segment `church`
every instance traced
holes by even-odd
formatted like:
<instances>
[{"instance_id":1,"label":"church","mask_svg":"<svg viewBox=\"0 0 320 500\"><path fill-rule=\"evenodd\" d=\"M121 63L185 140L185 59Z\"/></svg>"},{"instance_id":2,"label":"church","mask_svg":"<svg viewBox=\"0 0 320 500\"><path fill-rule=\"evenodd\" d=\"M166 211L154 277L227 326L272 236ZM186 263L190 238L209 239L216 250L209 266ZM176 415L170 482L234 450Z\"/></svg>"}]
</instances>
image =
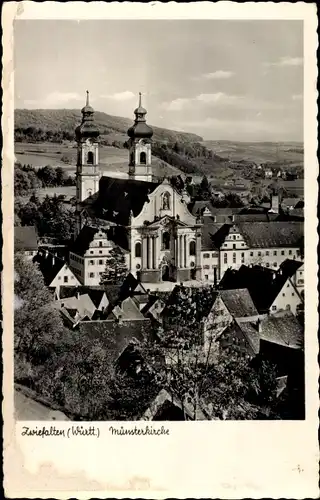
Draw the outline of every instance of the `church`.
<instances>
[{"instance_id":1,"label":"church","mask_svg":"<svg viewBox=\"0 0 320 500\"><path fill-rule=\"evenodd\" d=\"M98 285L111 249L116 246L120 247L125 255L128 270L143 283L158 283L164 281L182 282L201 279L201 243L202 225L201 218L191 214L187 207L188 199L173 186L169 179L154 178L152 167L152 142L153 130L146 122L146 109L142 106L140 93L138 107L134 110L135 119L133 124L128 130L128 172L126 178L114 178L101 174L99 167L99 131L94 120L94 111L89 102L89 95L87 91L87 101L82 111L82 123L76 128L77 154L76 181L76 224L74 241L70 249L69 258L70 267L79 281L85 285Z\"/></svg>"}]
</instances>

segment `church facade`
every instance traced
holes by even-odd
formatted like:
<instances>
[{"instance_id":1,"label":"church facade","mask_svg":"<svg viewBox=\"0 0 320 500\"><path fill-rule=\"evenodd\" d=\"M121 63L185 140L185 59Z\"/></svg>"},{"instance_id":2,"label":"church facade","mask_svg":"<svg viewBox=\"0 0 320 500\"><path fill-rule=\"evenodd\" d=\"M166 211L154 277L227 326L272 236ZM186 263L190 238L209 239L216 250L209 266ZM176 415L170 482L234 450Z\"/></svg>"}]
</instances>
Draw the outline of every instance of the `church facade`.
<instances>
[{"instance_id":1,"label":"church facade","mask_svg":"<svg viewBox=\"0 0 320 500\"><path fill-rule=\"evenodd\" d=\"M152 143L153 129L146 124L146 110L142 107L140 94L138 107L134 112L135 116L134 125L128 129L128 176L121 179L100 175L99 168L99 131L94 121L94 111L89 103L89 94L82 112L82 123L76 128L77 152L77 219L74 241L70 249L69 260L71 268L83 285L98 285L110 251L115 246L119 246L124 252L129 272L145 283L158 283L164 281L173 281L182 282L201 279L201 237L202 225L201 218L191 214L184 197L171 183L168 179L154 179L152 168Z\"/></svg>"}]
</instances>

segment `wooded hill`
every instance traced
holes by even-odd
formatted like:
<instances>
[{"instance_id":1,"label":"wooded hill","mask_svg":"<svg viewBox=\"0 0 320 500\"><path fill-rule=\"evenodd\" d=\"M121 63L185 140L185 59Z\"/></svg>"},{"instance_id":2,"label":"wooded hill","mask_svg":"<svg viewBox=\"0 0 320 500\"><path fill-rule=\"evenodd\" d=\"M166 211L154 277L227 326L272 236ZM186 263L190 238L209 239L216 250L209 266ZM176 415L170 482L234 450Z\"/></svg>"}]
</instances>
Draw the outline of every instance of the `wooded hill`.
<instances>
[{"instance_id":1,"label":"wooded hill","mask_svg":"<svg viewBox=\"0 0 320 500\"><path fill-rule=\"evenodd\" d=\"M75 127L81 122L81 110L61 109L56 110L44 109L31 110L27 109L17 109L15 112L15 141L28 141L32 142L64 140L73 140ZM100 131L101 139L111 143L113 141L123 142L128 140L127 130L133 123L133 118L131 119L109 115L103 112L95 111L95 121ZM171 142L201 142L203 138L195 134L175 131L152 126L154 133L153 139L156 141Z\"/></svg>"}]
</instances>

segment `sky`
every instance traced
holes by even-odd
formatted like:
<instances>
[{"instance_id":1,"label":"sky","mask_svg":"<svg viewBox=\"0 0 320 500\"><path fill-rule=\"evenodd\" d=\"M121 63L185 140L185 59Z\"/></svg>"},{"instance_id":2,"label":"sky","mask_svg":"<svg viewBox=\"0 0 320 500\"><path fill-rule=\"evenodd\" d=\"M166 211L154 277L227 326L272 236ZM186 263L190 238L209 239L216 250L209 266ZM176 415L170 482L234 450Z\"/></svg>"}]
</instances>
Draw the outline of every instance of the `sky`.
<instances>
[{"instance_id":1,"label":"sky","mask_svg":"<svg viewBox=\"0 0 320 500\"><path fill-rule=\"evenodd\" d=\"M14 38L15 52L15 108L79 109L84 105L86 89L90 91L90 103L95 109L113 115L133 118L133 111L138 101L138 93L142 92L143 105L148 110L147 121L152 125L199 134L205 139L251 141L303 141L303 21L233 21L209 20L190 21L116 20L75 21L18 20L15 24Z\"/></svg>"}]
</instances>

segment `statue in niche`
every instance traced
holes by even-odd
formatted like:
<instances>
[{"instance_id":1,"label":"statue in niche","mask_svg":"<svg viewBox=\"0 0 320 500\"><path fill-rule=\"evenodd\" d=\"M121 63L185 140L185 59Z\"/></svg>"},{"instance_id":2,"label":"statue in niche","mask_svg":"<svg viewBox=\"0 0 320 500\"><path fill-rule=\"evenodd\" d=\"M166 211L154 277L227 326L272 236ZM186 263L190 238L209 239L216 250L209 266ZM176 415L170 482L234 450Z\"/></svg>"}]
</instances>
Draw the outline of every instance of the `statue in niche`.
<instances>
[{"instance_id":1,"label":"statue in niche","mask_svg":"<svg viewBox=\"0 0 320 500\"><path fill-rule=\"evenodd\" d=\"M163 207L161 207L165 210L169 210L170 208L170 194L166 192L165 194L164 192L163 199Z\"/></svg>"}]
</instances>

